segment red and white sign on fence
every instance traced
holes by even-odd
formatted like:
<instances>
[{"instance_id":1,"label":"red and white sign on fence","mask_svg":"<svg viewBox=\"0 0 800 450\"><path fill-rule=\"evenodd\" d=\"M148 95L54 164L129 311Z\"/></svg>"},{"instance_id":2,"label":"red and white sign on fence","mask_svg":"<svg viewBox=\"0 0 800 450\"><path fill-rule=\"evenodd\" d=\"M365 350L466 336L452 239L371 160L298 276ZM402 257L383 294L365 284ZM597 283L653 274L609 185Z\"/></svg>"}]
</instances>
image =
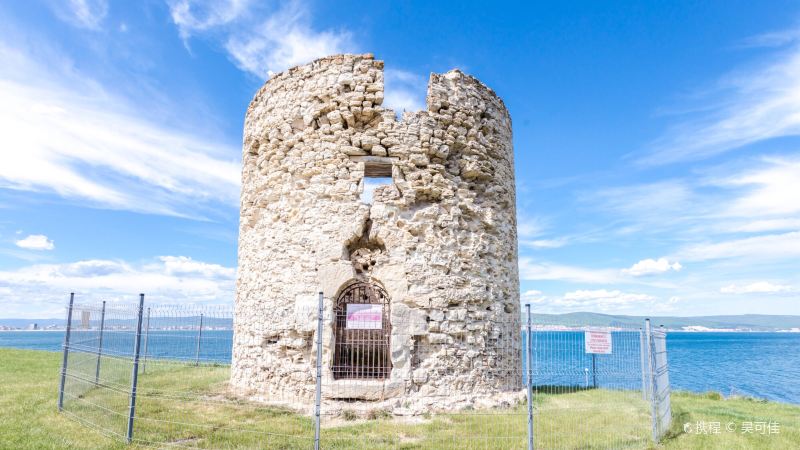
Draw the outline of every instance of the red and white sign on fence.
<instances>
[{"instance_id":1,"label":"red and white sign on fence","mask_svg":"<svg viewBox=\"0 0 800 450\"><path fill-rule=\"evenodd\" d=\"M382 329L383 306L379 304L346 304L346 328L351 329L371 329L373 330Z\"/></svg>"},{"instance_id":2,"label":"red and white sign on fence","mask_svg":"<svg viewBox=\"0 0 800 450\"><path fill-rule=\"evenodd\" d=\"M585 333L585 352L589 354L612 354L612 340L610 331L592 330L587 330Z\"/></svg>"}]
</instances>

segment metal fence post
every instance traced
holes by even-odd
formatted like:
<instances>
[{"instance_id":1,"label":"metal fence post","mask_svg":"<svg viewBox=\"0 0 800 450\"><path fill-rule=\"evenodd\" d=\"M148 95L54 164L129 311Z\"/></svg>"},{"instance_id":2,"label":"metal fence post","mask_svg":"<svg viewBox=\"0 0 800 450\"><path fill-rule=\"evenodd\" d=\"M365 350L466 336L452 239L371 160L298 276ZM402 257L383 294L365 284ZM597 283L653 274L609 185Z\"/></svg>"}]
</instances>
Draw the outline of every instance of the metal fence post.
<instances>
[{"instance_id":1,"label":"metal fence post","mask_svg":"<svg viewBox=\"0 0 800 450\"><path fill-rule=\"evenodd\" d=\"M150 326L150 313L151 311L149 306L147 309L147 316L145 328L144 345L142 371L144 373L146 373L147 362L148 352L149 332Z\"/></svg>"},{"instance_id":2,"label":"metal fence post","mask_svg":"<svg viewBox=\"0 0 800 450\"><path fill-rule=\"evenodd\" d=\"M533 417L533 369L532 371L533 363L532 359L533 355L532 332L532 321L530 308L530 304L526 304L527 325L526 336L527 346L526 350L527 370L527 403L528 425L528 449L533 450L534 446Z\"/></svg>"},{"instance_id":3,"label":"metal fence post","mask_svg":"<svg viewBox=\"0 0 800 450\"><path fill-rule=\"evenodd\" d=\"M103 339L104 325L104 321L106 305L106 301L103 301L102 305L99 331L98 346L96 365L95 382L96 386L99 382L99 377L101 361L102 349Z\"/></svg>"},{"instance_id":4,"label":"metal fence post","mask_svg":"<svg viewBox=\"0 0 800 450\"><path fill-rule=\"evenodd\" d=\"M196 347L195 366L199 365L199 359L201 344L202 333L203 321L203 315L202 312L200 315L200 319L198 333L197 338Z\"/></svg>"},{"instance_id":5,"label":"metal fence post","mask_svg":"<svg viewBox=\"0 0 800 450\"><path fill-rule=\"evenodd\" d=\"M137 389L138 375L138 369L140 353L141 333L143 314L144 294L140 294L140 298L137 316L137 328L135 337L133 361L130 401L126 439L129 444L132 440L135 412L135 406Z\"/></svg>"},{"instance_id":6,"label":"metal fence post","mask_svg":"<svg viewBox=\"0 0 800 450\"><path fill-rule=\"evenodd\" d=\"M658 443L658 438L657 422L658 420L656 407L655 382L655 376L653 352L653 339L650 320L646 318L645 323L645 333L646 341L647 359L649 375L649 391L651 411L652 432L653 442Z\"/></svg>"},{"instance_id":7,"label":"metal fence post","mask_svg":"<svg viewBox=\"0 0 800 450\"><path fill-rule=\"evenodd\" d=\"M324 303L323 292L319 292L317 324L316 361L316 383L315 406L315 437L314 446L315 450L319 450L320 446L321 409L321 393L322 371L322 343L323 321Z\"/></svg>"},{"instance_id":8,"label":"metal fence post","mask_svg":"<svg viewBox=\"0 0 800 450\"><path fill-rule=\"evenodd\" d=\"M642 392L642 399L646 401L647 399L647 390L646 371L645 342L645 338L644 331L641 327L639 331L640 337L640 358L641 376L642 384L641 388Z\"/></svg>"},{"instance_id":9,"label":"metal fence post","mask_svg":"<svg viewBox=\"0 0 800 450\"><path fill-rule=\"evenodd\" d=\"M63 411L63 403L65 383L68 360L70 335L74 300L74 293L70 293L70 297L67 318L67 322L63 347L63 354L58 401L58 411Z\"/></svg>"},{"instance_id":10,"label":"metal fence post","mask_svg":"<svg viewBox=\"0 0 800 450\"><path fill-rule=\"evenodd\" d=\"M597 380L596 359L596 354L592 353L592 371L593 389L597 389Z\"/></svg>"}]
</instances>

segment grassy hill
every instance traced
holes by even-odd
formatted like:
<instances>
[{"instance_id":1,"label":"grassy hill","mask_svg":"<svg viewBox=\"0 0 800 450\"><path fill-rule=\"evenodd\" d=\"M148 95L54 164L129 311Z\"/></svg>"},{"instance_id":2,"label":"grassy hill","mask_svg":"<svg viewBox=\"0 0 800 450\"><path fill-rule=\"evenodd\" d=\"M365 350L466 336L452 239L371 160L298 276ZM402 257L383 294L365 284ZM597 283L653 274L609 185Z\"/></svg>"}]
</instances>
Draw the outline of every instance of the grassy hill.
<instances>
[{"instance_id":1,"label":"grassy hill","mask_svg":"<svg viewBox=\"0 0 800 450\"><path fill-rule=\"evenodd\" d=\"M550 442L540 435L537 448L586 448L586 435L590 432L598 449L613 441L620 448L710 449L792 449L800 442L800 407L741 398L724 399L717 394L700 395L685 393L672 394L674 426L667 439L658 447L648 444L647 412L633 400L639 393L598 389L565 394L537 395L536 430L552 430ZM136 433L159 443L156 447L245 448L309 448L313 437L312 419L279 409L264 407L231 407L229 403L218 401L228 376L227 366L197 368L165 363L163 372L149 366L142 378L147 388L140 392ZM0 449L110 449L147 448L142 444L126 446L120 439L83 425L56 411L56 397L60 353L0 349ZM524 448L526 432L525 404L507 409L427 416L411 420L394 419L384 414L376 414L364 419L328 417L322 435L324 448L383 448L424 449L459 448ZM780 423L779 434L768 435L723 431L719 434L684 433L683 423L737 423L758 421ZM124 423L124 418L114 418L113 410L126 405L127 395L107 400L108 410L90 417L93 423L106 426ZM173 397L156 394L173 393L178 390L201 399L202 403L175 401ZM90 412L77 410L74 405L67 410L84 417ZM97 391L80 396L88 401L101 402L91 398Z\"/></svg>"}]
</instances>

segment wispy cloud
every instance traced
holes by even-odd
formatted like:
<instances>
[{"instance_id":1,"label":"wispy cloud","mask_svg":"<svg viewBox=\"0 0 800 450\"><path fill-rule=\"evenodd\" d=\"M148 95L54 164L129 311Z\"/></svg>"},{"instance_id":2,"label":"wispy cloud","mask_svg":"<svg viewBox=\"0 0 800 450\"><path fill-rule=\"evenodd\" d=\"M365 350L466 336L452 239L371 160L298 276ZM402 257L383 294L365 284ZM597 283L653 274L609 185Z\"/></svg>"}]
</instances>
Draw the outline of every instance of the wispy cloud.
<instances>
[{"instance_id":1,"label":"wispy cloud","mask_svg":"<svg viewBox=\"0 0 800 450\"><path fill-rule=\"evenodd\" d=\"M655 297L645 294L622 292L618 290L609 290L602 289L598 290L579 290L565 293L561 302L568 306L577 307L591 306L598 307L602 310L610 307L617 307L634 303L653 301Z\"/></svg>"},{"instance_id":2,"label":"wispy cloud","mask_svg":"<svg viewBox=\"0 0 800 450\"><path fill-rule=\"evenodd\" d=\"M800 230L786 233L762 235L740 239L734 239L708 243L691 244L677 251L675 256L682 260L697 261L737 258L745 264L754 261L777 260L785 259L800 258Z\"/></svg>"},{"instance_id":3,"label":"wispy cloud","mask_svg":"<svg viewBox=\"0 0 800 450\"><path fill-rule=\"evenodd\" d=\"M748 217L783 216L800 214L800 158L774 157L767 157L762 160L761 167L750 169L722 180L717 181L722 185L734 188L743 188L748 190L733 202L724 213L731 216Z\"/></svg>"},{"instance_id":4,"label":"wispy cloud","mask_svg":"<svg viewBox=\"0 0 800 450\"><path fill-rule=\"evenodd\" d=\"M419 75L406 71L394 69L386 69L384 82L385 84L385 92L383 106L392 109L398 113L405 111L414 112L426 109L425 98L427 91L427 82L428 80Z\"/></svg>"},{"instance_id":5,"label":"wispy cloud","mask_svg":"<svg viewBox=\"0 0 800 450\"><path fill-rule=\"evenodd\" d=\"M617 290L597 289L595 290L577 290L567 292L560 296L551 296L545 295L538 291L528 291L522 294L521 301L534 305L535 311L545 313L560 313L584 311L607 313L639 313L645 311L652 311L659 298L647 294L627 292Z\"/></svg>"},{"instance_id":6,"label":"wispy cloud","mask_svg":"<svg viewBox=\"0 0 800 450\"><path fill-rule=\"evenodd\" d=\"M620 281L619 271L611 269L594 269L544 262L534 262L533 258L522 257L519 261L520 278L524 280L553 280L574 282L579 283L610 284Z\"/></svg>"},{"instance_id":7,"label":"wispy cloud","mask_svg":"<svg viewBox=\"0 0 800 450\"><path fill-rule=\"evenodd\" d=\"M189 0L167 0L170 10L171 18L178 28L181 38L187 41L193 34L206 31L216 27L226 25L240 18L246 13L253 2L249 0L217 0L211 1Z\"/></svg>"},{"instance_id":8,"label":"wispy cloud","mask_svg":"<svg viewBox=\"0 0 800 450\"><path fill-rule=\"evenodd\" d=\"M517 227L519 244L522 247L533 249L542 249L559 248L571 242L575 238L564 236L552 236L548 234L548 227L545 220L539 217L531 217L519 215Z\"/></svg>"},{"instance_id":9,"label":"wispy cloud","mask_svg":"<svg viewBox=\"0 0 800 450\"><path fill-rule=\"evenodd\" d=\"M59 18L72 25L81 28L92 30L99 30L108 13L108 0L73 0L61 1L55 0L50 2L54 11Z\"/></svg>"},{"instance_id":10,"label":"wispy cloud","mask_svg":"<svg viewBox=\"0 0 800 450\"><path fill-rule=\"evenodd\" d=\"M769 32L747 38L740 43L739 47L744 48L775 47L780 47L795 42L800 41L800 26L784 30Z\"/></svg>"},{"instance_id":11,"label":"wispy cloud","mask_svg":"<svg viewBox=\"0 0 800 450\"><path fill-rule=\"evenodd\" d=\"M776 219L758 219L747 221L741 224L729 227L729 230L733 232L754 232L777 231L791 230L800 229L800 218L780 218Z\"/></svg>"},{"instance_id":12,"label":"wispy cloud","mask_svg":"<svg viewBox=\"0 0 800 450\"><path fill-rule=\"evenodd\" d=\"M114 301L133 298L137 293L144 292L152 301L166 303L187 303L232 304L235 281L235 269L194 260L183 256L165 256L140 264L135 264L118 260L93 259L60 264L37 264L10 271L0 271L0 289L3 293L3 312L8 317L49 317L55 310L59 315L64 310L60 306L68 292L75 292L84 299Z\"/></svg>"},{"instance_id":13,"label":"wispy cloud","mask_svg":"<svg viewBox=\"0 0 800 450\"><path fill-rule=\"evenodd\" d=\"M169 4L172 18L188 48L188 40L194 36L209 36L220 41L236 67L261 79L294 66L306 63L318 58L334 54L358 51L352 32L346 29L317 29L312 24L312 15L307 5L298 1L290 1L269 5L248 0L231 0L220 2L204 0L169 0ZM425 97L427 93L427 78L409 71L389 68L384 73L385 92L383 106L394 110L399 114L405 111L413 112L425 109Z\"/></svg>"},{"instance_id":14,"label":"wispy cloud","mask_svg":"<svg viewBox=\"0 0 800 450\"><path fill-rule=\"evenodd\" d=\"M306 5L298 1L289 1L271 5L243 0L232 0L224 2L201 0L176 0L168 2L172 17L184 41L195 35L207 33L220 40L237 67L262 79L293 66L309 62L319 57L355 50L351 35L347 30L317 30L312 27L310 11Z\"/></svg>"},{"instance_id":15,"label":"wispy cloud","mask_svg":"<svg viewBox=\"0 0 800 450\"><path fill-rule=\"evenodd\" d=\"M181 216L202 217L215 202L231 207L236 205L239 181L238 149L193 135L150 120L147 113L131 106L127 99L114 94L84 74L75 71L68 60L35 60L24 46L0 42L0 58L6 62L0 70L0 143L6 150L0 153L0 187L20 190L50 192L99 207ZM49 53L36 53L43 57Z\"/></svg>"},{"instance_id":16,"label":"wispy cloud","mask_svg":"<svg viewBox=\"0 0 800 450\"><path fill-rule=\"evenodd\" d=\"M262 23L244 33L235 33L227 41L226 48L236 63L241 69L263 78L273 73L281 71L293 66L309 62L317 58L333 54L345 52L353 49L349 32L331 30L315 31L310 27L307 11L297 2L288 3Z\"/></svg>"},{"instance_id":17,"label":"wispy cloud","mask_svg":"<svg viewBox=\"0 0 800 450\"><path fill-rule=\"evenodd\" d=\"M53 250L55 247L54 242L45 235L30 235L22 239L15 241L16 246L24 249L33 250Z\"/></svg>"},{"instance_id":18,"label":"wispy cloud","mask_svg":"<svg viewBox=\"0 0 800 450\"><path fill-rule=\"evenodd\" d=\"M564 237L549 239L534 239L530 240L526 239L520 239L520 245L536 249L557 248L561 247L565 245L569 242L568 238Z\"/></svg>"},{"instance_id":19,"label":"wispy cloud","mask_svg":"<svg viewBox=\"0 0 800 450\"><path fill-rule=\"evenodd\" d=\"M756 142L778 137L800 135L800 34L794 29L783 32L764 35L753 39L751 43L782 47L769 60L749 69L730 74L720 81L718 88L703 98L707 103L704 108L679 122L655 143L651 152L638 161L644 164L652 165L704 159Z\"/></svg>"},{"instance_id":20,"label":"wispy cloud","mask_svg":"<svg viewBox=\"0 0 800 450\"><path fill-rule=\"evenodd\" d=\"M800 229L800 203L796 193L800 191L800 159L796 154L745 159L739 162L723 164L706 169L693 177L669 179L648 183L600 189L584 195L583 202L613 218L618 224L619 233L669 234L671 238L684 241L699 238L708 239L717 234L744 232L750 233Z\"/></svg>"},{"instance_id":21,"label":"wispy cloud","mask_svg":"<svg viewBox=\"0 0 800 450\"><path fill-rule=\"evenodd\" d=\"M608 187L584 194L581 199L584 204L589 204L607 214L611 215L619 222L626 221L625 226L619 228L627 233L637 232L645 229L651 232L671 228L675 226L684 226L687 222L697 219L696 215L701 209L702 205L698 204L702 199L697 196L690 182L682 179L668 179L659 181L614 187ZM697 208L689 209L687 204Z\"/></svg>"},{"instance_id":22,"label":"wispy cloud","mask_svg":"<svg viewBox=\"0 0 800 450\"><path fill-rule=\"evenodd\" d=\"M774 284L766 281L762 281L744 285L732 284L721 288L719 292L726 294L740 294L763 293L777 293L792 292L796 289L789 285Z\"/></svg>"}]
</instances>

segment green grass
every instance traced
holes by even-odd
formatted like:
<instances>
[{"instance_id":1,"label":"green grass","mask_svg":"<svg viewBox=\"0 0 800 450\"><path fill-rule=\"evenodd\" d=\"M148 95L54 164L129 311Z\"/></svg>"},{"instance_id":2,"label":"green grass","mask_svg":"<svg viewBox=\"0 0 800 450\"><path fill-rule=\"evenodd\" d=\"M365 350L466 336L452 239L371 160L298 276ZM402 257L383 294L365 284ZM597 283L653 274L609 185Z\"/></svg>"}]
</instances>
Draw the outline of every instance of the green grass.
<instances>
[{"instance_id":1,"label":"green grass","mask_svg":"<svg viewBox=\"0 0 800 450\"><path fill-rule=\"evenodd\" d=\"M135 437L144 441L210 448L308 448L313 443L313 423L311 419L282 409L250 404L238 404L226 394L227 367L203 367L199 369L175 364L150 364L141 376ZM119 440L125 431L128 396L123 392L113 393L116 387L124 388L130 375L130 363L118 360L104 360L102 377L111 389L93 389L70 382L65 410L117 435L108 437L55 411L61 354L0 348L0 449L95 448L139 448L145 445L127 446ZM526 406L522 404L508 409L419 417L412 421L392 418L380 409L367 412L366 418L347 413L325 420L322 436L323 448L393 448L416 449L461 448L525 448L527 435ZM745 399L724 399L717 395L675 393L672 398L674 425L668 438L658 448L681 449L794 449L800 441L800 407ZM612 445L616 448L649 448L649 411L637 392L587 390L568 394L542 393L537 396L537 448L601 448ZM780 435L728 433L724 429L726 423L773 421L780 423ZM701 435L683 432L683 423L699 422L720 422L723 430L719 435ZM69 363L92 374L93 359L76 357Z\"/></svg>"}]
</instances>

